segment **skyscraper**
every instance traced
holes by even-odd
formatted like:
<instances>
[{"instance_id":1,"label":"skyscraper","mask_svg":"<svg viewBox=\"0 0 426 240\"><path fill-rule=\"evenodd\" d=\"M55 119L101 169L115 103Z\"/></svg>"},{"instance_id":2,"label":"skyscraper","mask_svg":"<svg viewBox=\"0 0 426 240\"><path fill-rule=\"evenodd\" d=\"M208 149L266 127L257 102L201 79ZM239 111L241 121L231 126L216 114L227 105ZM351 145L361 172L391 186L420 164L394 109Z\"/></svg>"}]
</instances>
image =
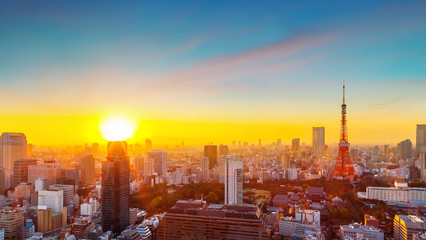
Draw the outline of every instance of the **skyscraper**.
<instances>
[{"instance_id":1,"label":"skyscraper","mask_svg":"<svg viewBox=\"0 0 426 240\"><path fill-rule=\"evenodd\" d=\"M90 185L95 183L96 179L95 166L95 160L93 156L91 155L87 155L83 157L81 161L81 178L82 184L86 185Z\"/></svg>"},{"instance_id":2,"label":"skyscraper","mask_svg":"<svg viewBox=\"0 0 426 240\"><path fill-rule=\"evenodd\" d=\"M325 149L325 131L324 127L313 127L313 135L312 139L313 153L318 154L323 154Z\"/></svg>"},{"instance_id":3,"label":"skyscraper","mask_svg":"<svg viewBox=\"0 0 426 240\"><path fill-rule=\"evenodd\" d=\"M12 187L16 186L21 183L24 182L28 182L28 166L37 164L37 160L35 159L19 159L14 162L13 175Z\"/></svg>"},{"instance_id":4,"label":"skyscraper","mask_svg":"<svg viewBox=\"0 0 426 240\"><path fill-rule=\"evenodd\" d=\"M14 165L14 161L21 159L27 159L27 143L26 136L22 133L16 133L4 132L0 138L0 158L1 166L8 170L12 170Z\"/></svg>"},{"instance_id":5,"label":"skyscraper","mask_svg":"<svg viewBox=\"0 0 426 240\"><path fill-rule=\"evenodd\" d=\"M292 139L292 152L295 153L299 152L300 150L300 139L298 138L294 138L296 139Z\"/></svg>"},{"instance_id":6,"label":"skyscraper","mask_svg":"<svg viewBox=\"0 0 426 240\"><path fill-rule=\"evenodd\" d=\"M236 155L228 155L220 157L225 159L225 204L243 204L243 162L239 161L239 157Z\"/></svg>"},{"instance_id":7,"label":"skyscraper","mask_svg":"<svg viewBox=\"0 0 426 240\"><path fill-rule=\"evenodd\" d=\"M398 145L400 156L403 160L410 159L412 156L412 141L411 143L410 139L406 139L398 144Z\"/></svg>"},{"instance_id":8,"label":"skyscraper","mask_svg":"<svg viewBox=\"0 0 426 240\"><path fill-rule=\"evenodd\" d=\"M416 139L416 153L418 154L421 152L426 152L426 124L417 124Z\"/></svg>"},{"instance_id":9,"label":"skyscraper","mask_svg":"<svg viewBox=\"0 0 426 240\"><path fill-rule=\"evenodd\" d=\"M105 232L110 230L115 233L119 233L125 229L129 224L129 160L127 156L127 143L123 141L108 142L108 151L106 161L103 161L102 166L102 228Z\"/></svg>"},{"instance_id":10,"label":"skyscraper","mask_svg":"<svg viewBox=\"0 0 426 240\"><path fill-rule=\"evenodd\" d=\"M216 167L218 155L217 152L217 145L205 145L204 148L204 157L209 157L209 168L212 169L215 165Z\"/></svg>"},{"instance_id":11,"label":"skyscraper","mask_svg":"<svg viewBox=\"0 0 426 240\"><path fill-rule=\"evenodd\" d=\"M146 139L145 141L145 145L146 151L148 151L152 149L152 141L150 139Z\"/></svg>"},{"instance_id":12,"label":"skyscraper","mask_svg":"<svg viewBox=\"0 0 426 240\"><path fill-rule=\"evenodd\" d=\"M147 158L152 161L153 165L153 169L158 175L162 175L167 173L167 151L163 150L149 150L147 154Z\"/></svg>"},{"instance_id":13,"label":"skyscraper","mask_svg":"<svg viewBox=\"0 0 426 240\"><path fill-rule=\"evenodd\" d=\"M202 177L203 181L208 181L210 177L209 160L209 158L207 157L203 157L202 160Z\"/></svg>"},{"instance_id":14,"label":"skyscraper","mask_svg":"<svg viewBox=\"0 0 426 240\"><path fill-rule=\"evenodd\" d=\"M223 155L228 155L229 153L229 149L228 145L221 145L223 144L219 145L219 157Z\"/></svg>"}]
</instances>

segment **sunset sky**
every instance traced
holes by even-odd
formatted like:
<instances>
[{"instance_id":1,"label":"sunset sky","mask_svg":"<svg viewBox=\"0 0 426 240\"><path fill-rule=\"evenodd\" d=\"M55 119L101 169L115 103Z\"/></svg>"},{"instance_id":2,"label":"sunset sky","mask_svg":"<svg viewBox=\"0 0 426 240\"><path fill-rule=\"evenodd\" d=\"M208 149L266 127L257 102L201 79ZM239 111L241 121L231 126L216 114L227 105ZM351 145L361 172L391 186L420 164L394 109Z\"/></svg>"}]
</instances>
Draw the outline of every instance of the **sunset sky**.
<instances>
[{"instance_id":1,"label":"sunset sky","mask_svg":"<svg viewBox=\"0 0 426 240\"><path fill-rule=\"evenodd\" d=\"M140 123L133 142L151 138L156 143L176 145L183 141L187 144L230 143L234 140L269 143L279 138L286 144L296 137L311 145L312 126L325 126L327 144L338 142L342 81L346 80L349 140L353 144L374 144L395 143L410 138L414 144L416 124L426 123L426 1L420 1L288 1L152 1L0 1L0 132L9 131L25 132L28 142L39 145L78 144L103 141L98 127L103 118L112 115L125 115Z\"/></svg>"}]
</instances>

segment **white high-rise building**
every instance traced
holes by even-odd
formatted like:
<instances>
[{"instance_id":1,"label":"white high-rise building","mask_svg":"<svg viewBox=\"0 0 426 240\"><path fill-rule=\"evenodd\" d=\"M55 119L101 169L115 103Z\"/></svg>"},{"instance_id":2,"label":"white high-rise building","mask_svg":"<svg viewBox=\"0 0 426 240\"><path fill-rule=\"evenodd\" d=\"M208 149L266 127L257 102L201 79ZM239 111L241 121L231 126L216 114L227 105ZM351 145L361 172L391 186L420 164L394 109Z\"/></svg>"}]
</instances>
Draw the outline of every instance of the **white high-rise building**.
<instances>
[{"instance_id":1,"label":"white high-rise building","mask_svg":"<svg viewBox=\"0 0 426 240\"><path fill-rule=\"evenodd\" d=\"M239 156L235 155L225 155L220 157L225 159L225 164L225 204L243 204L243 162L239 160Z\"/></svg>"},{"instance_id":2,"label":"white high-rise building","mask_svg":"<svg viewBox=\"0 0 426 240\"><path fill-rule=\"evenodd\" d=\"M0 162L2 167L8 170L12 170L14 166L14 161L21 159L27 159L27 143L26 136L22 133L17 133L3 132L0 138Z\"/></svg>"},{"instance_id":3,"label":"white high-rise building","mask_svg":"<svg viewBox=\"0 0 426 240\"><path fill-rule=\"evenodd\" d=\"M63 190L40 190L38 194L38 205L41 206L46 206L46 208L51 208L53 213L60 212L62 211L63 205Z\"/></svg>"},{"instance_id":4,"label":"white high-rise building","mask_svg":"<svg viewBox=\"0 0 426 240\"><path fill-rule=\"evenodd\" d=\"M155 172L159 175L166 174L167 172L167 151L163 150L149 150L147 154L147 158L153 162L153 166L154 172Z\"/></svg>"},{"instance_id":5,"label":"white high-rise building","mask_svg":"<svg viewBox=\"0 0 426 240\"><path fill-rule=\"evenodd\" d=\"M325 149L325 128L323 127L313 127L312 139L313 153L318 154L323 154Z\"/></svg>"}]
</instances>

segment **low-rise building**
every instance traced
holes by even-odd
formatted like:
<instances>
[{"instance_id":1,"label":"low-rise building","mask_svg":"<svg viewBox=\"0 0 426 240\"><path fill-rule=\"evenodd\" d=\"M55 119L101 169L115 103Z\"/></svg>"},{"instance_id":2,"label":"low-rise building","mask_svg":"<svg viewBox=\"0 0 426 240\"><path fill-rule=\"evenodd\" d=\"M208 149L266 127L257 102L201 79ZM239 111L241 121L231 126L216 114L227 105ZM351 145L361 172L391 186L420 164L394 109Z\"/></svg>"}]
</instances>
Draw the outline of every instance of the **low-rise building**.
<instances>
[{"instance_id":1,"label":"low-rise building","mask_svg":"<svg viewBox=\"0 0 426 240\"><path fill-rule=\"evenodd\" d=\"M347 238L348 237L349 237L355 240L361 240L365 239L372 240L382 240L384 239L384 235L383 231L380 230L370 226L361 225L357 223L352 224L340 226L340 236L342 240Z\"/></svg>"}]
</instances>

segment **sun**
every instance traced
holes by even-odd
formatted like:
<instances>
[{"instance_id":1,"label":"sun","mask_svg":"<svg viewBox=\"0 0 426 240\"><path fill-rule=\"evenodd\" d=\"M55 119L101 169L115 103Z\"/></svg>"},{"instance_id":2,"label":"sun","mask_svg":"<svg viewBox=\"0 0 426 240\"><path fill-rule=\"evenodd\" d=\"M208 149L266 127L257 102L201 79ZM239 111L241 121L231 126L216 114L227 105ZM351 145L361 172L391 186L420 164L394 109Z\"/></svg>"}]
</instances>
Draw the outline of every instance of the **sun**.
<instances>
[{"instance_id":1,"label":"sun","mask_svg":"<svg viewBox=\"0 0 426 240\"><path fill-rule=\"evenodd\" d=\"M123 141L132 137L133 137L137 127L136 121L128 117L124 116L108 116L101 120L99 127L101 133L103 138L109 141Z\"/></svg>"}]
</instances>

